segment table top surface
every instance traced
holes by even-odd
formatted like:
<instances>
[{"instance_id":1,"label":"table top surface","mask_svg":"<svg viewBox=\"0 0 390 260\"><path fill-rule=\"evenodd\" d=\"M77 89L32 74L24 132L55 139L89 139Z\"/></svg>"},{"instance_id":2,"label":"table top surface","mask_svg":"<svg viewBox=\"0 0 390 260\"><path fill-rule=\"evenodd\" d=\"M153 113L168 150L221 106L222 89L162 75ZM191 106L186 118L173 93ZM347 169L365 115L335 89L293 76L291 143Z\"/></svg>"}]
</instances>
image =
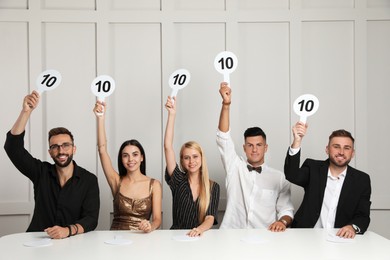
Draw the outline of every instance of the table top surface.
<instances>
[{"instance_id":1,"label":"table top surface","mask_svg":"<svg viewBox=\"0 0 390 260\"><path fill-rule=\"evenodd\" d=\"M390 240L383 237L373 232L368 231L363 235L357 235L354 240L331 242L329 234L334 234L336 230L312 229L290 229L280 233L274 233L264 229L213 229L206 232L196 240L185 241L186 230L157 230L148 234L131 231L95 231L59 240L49 240L45 232L19 233L0 237L0 250L1 258L8 259L102 259L154 259L158 258L167 259L278 259L390 259ZM25 244L43 241L48 244L37 247Z\"/></svg>"}]
</instances>

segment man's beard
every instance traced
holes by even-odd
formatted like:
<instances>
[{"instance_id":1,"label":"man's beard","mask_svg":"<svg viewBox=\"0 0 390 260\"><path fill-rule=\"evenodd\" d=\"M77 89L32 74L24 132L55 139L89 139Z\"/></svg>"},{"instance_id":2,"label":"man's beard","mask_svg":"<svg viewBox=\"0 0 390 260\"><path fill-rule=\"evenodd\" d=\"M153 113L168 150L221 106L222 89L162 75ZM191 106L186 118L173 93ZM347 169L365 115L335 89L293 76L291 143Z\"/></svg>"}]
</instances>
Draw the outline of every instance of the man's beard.
<instances>
[{"instance_id":1,"label":"man's beard","mask_svg":"<svg viewBox=\"0 0 390 260\"><path fill-rule=\"evenodd\" d=\"M73 158L73 154L71 154L67 157L69 158L63 163L59 162L56 157L52 157L54 161L56 166L63 168L66 167L72 162ZM62 154L58 154L60 155L56 155L59 156L64 155Z\"/></svg>"},{"instance_id":2,"label":"man's beard","mask_svg":"<svg viewBox=\"0 0 390 260\"><path fill-rule=\"evenodd\" d=\"M340 168L347 166L351 160L348 160L343 163L340 163L336 161L336 160L331 157L329 157L330 160L332 164L333 164L338 167L342 167Z\"/></svg>"}]
</instances>

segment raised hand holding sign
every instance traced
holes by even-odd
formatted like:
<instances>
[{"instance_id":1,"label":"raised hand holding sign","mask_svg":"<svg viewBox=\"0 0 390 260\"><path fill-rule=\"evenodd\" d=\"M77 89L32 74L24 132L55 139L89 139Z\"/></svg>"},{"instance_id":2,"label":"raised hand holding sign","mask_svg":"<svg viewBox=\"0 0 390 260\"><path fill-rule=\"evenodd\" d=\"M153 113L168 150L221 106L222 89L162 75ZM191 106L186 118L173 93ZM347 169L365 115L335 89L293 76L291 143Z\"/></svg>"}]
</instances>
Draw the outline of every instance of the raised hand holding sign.
<instances>
[{"instance_id":1,"label":"raised hand holding sign","mask_svg":"<svg viewBox=\"0 0 390 260\"><path fill-rule=\"evenodd\" d=\"M53 70L52 69L44 71L37 77L36 82L36 89L40 96L44 91L49 91L55 89L60 84L62 80L62 76L61 75L57 70Z\"/></svg>"},{"instance_id":2,"label":"raised hand holding sign","mask_svg":"<svg viewBox=\"0 0 390 260\"><path fill-rule=\"evenodd\" d=\"M306 123L307 119L307 117L312 115L316 113L319 107L319 102L318 98L313 95L309 94L305 94L300 96L294 101L293 108L295 113L299 116L300 116L300 120L302 123Z\"/></svg>"},{"instance_id":3,"label":"raised hand holding sign","mask_svg":"<svg viewBox=\"0 0 390 260\"><path fill-rule=\"evenodd\" d=\"M169 78L169 85L172 89L171 95L170 95L172 99L177 95L179 90L187 86L190 81L191 77L189 71L185 69L178 69L171 74Z\"/></svg>"},{"instance_id":4,"label":"raised hand holding sign","mask_svg":"<svg viewBox=\"0 0 390 260\"><path fill-rule=\"evenodd\" d=\"M234 53L227 51L223 51L217 55L214 61L214 66L216 70L224 76L224 80L222 81L227 82L230 86L230 74L235 71L236 67L237 69L238 62L237 58Z\"/></svg>"},{"instance_id":5,"label":"raised hand holding sign","mask_svg":"<svg viewBox=\"0 0 390 260\"><path fill-rule=\"evenodd\" d=\"M102 75L97 77L92 81L91 86L91 90L93 94L97 97L99 101L104 102L105 98L109 96L114 92L115 88L115 82L113 78L107 75Z\"/></svg>"}]
</instances>

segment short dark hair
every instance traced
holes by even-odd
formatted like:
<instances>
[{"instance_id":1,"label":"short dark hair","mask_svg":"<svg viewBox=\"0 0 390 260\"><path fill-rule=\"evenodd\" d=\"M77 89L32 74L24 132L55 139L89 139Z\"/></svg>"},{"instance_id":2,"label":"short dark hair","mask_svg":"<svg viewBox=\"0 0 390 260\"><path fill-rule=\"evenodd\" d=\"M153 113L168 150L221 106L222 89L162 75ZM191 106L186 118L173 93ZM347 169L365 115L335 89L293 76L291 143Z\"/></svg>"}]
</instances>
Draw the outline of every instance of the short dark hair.
<instances>
[{"instance_id":1,"label":"short dark hair","mask_svg":"<svg viewBox=\"0 0 390 260\"><path fill-rule=\"evenodd\" d=\"M355 140L354 139L349 131L342 129L340 129L338 130L333 131L329 137L329 142L330 142L332 138L337 137L347 137L351 139L353 144Z\"/></svg>"},{"instance_id":2,"label":"short dark hair","mask_svg":"<svg viewBox=\"0 0 390 260\"><path fill-rule=\"evenodd\" d=\"M67 129L63 127L58 127L51 129L48 134L48 141L50 142L51 137L62 134L66 134L69 135L72 141L73 144L74 142L74 138L71 132Z\"/></svg>"},{"instance_id":3,"label":"short dark hair","mask_svg":"<svg viewBox=\"0 0 390 260\"><path fill-rule=\"evenodd\" d=\"M266 135L264 131L259 127L251 127L247 129L244 133L244 139L246 140L247 137L260 136L262 136L266 141Z\"/></svg>"},{"instance_id":4,"label":"short dark hair","mask_svg":"<svg viewBox=\"0 0 390 260\"><path fill-rule=\"evenodd\" d=\"M143 160L140 165L140 170L143 175L146 175L146 156L143 148L141 144L136 140L135 139L131 139L124 142L121 146L119 150L118 157L118 167L119 175L122 176L126 176L127 172L127 171L122 162L122 152L125 147L129 145L135 146L140 150L142 157L143 155Z\"/></svg>"}]
</instances>

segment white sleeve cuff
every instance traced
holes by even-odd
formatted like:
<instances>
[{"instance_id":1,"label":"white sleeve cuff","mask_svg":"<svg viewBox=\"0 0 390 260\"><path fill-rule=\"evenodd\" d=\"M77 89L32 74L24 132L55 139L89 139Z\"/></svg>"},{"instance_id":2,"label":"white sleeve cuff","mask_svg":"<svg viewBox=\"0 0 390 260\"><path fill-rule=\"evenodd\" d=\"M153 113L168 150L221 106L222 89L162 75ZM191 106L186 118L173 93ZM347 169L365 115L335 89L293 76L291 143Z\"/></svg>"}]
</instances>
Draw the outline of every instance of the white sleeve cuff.
<instances>
[{"instance_id":1,"label":"white sleeve cuff","mask_svg":"<svg viewBox=\"0 0 390 260\"><path fill-rule=\"evenodd\" d=\"M291 156L295 155L300 151L300 147L298 148L292 148L290 145L289 150L289 155Z\"/></svg>"}]
</instances>

